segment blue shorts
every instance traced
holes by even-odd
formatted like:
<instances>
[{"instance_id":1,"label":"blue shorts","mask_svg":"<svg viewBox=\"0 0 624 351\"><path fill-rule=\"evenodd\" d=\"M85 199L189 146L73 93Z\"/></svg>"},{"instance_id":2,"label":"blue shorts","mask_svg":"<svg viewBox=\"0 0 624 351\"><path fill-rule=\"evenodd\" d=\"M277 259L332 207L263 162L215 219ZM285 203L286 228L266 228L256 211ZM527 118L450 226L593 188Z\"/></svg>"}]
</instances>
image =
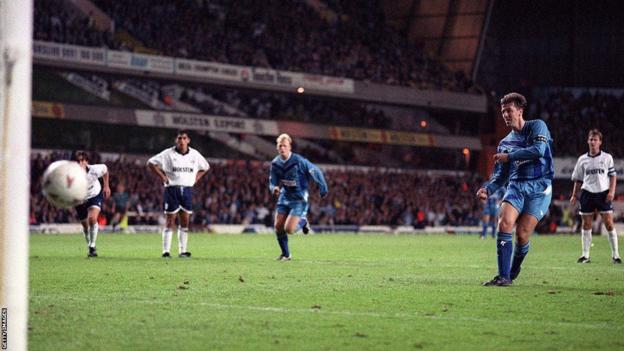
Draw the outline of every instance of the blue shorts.
<instances>
[{"instance_id":1,"label":"blue shorts","mask_svg":"<svg viewBox=\"0 0 624 351\"><path fill-rule=\"evenodd\" d=\"M77 214L78 218L80 221L84 220L88 218L88 209L92 207L96 207L101 210L103 199L103 194L101 191L99 194L93 197L88 199L81 204L75 207Z\"/></svg>"},{"instance_id":2,"label":"blue shorts","mask_svg":"<svg viewBox=\"0 0 624 351\"><path fill-rule=\"evenodd\" d=\"M309 203L302 201L292 201L287 203L278 203L276 208L276 212L280 214L284 214L288 215L297 216L302 218L306 216L309 208Z\"/></svg>"},{"instance_id":3,"label":"blue shorts","mask_svg":"<svg viewBox=\"0 0 624 351\"><path fill-rule=\"evenodd\" d=\"M193 206L192 201L192 187L174 186L170 186L164 188L164 212L167 214L172 214L177 213L180 209L188 213L192 213Z\"/></svg>"},{"instance_id":4,"label":"blue shorts","mask_svg":"<svg viewBox=\"0 0 624 351\"><path fill-rule=\"evenodd\" d=\"M601 213L612 213L613 209L612 202L607 202L606 197L608 193L608 190L600 193L592 193L582 189L580 197L580 209L579 213L582 215L588 215L592 214L597 210Z\"/></svg>"},{"instance_id":5,"label":"blue shorts","mask_svg":"<svg viewBox=\"0 0 624 351\"><path fill-rule=\"evenodd\" d=\"M551 180L545 179L540 180L522 181L511 181L504 196L503 201L511 204L521 214L525 213L534 216L538 221L542 219L549 209L552 197L552 189Z\"/></svg>"}]
</instances>

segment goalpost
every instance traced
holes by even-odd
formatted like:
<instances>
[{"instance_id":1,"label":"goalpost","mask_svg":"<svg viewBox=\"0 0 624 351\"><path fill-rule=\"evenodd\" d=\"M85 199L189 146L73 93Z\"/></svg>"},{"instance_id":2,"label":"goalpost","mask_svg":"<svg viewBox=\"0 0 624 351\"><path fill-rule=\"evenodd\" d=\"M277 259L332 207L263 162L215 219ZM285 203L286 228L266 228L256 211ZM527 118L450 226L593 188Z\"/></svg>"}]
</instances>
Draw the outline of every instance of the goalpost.
<instances>
[{"instance_id":1,"label":"goalpost","mask_svg":"<svg viewBox=\"0 0 624 351\"><path fill-rule=\"evenodd\" d=\"M29 206L31 123L31 93L33 4L32 0L0 0L0 308L1 313L0 350L14 350L23 351L27 349L28 277Z\"/></svg>"}]
</instances>

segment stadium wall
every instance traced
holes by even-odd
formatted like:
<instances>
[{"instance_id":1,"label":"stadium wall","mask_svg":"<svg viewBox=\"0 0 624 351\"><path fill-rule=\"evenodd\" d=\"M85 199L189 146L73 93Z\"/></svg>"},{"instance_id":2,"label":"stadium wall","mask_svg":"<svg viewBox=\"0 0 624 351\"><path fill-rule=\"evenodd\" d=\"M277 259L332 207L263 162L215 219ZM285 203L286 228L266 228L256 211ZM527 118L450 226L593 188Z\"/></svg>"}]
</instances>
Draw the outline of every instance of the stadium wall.
<instances>
[{"instance_id":1,"label":"stadium wall","mask_svg":"<svg viewBox=\"0 0 624 351\"><path fill-rule=\"evenodd\" d=\"M100 107L41 101L32 101L32 113L34 117L52 118L100 123L176 129L184 129L274 136L280 133L288 133L295 137L369 143L418 146L457 149L468 148L472 150L481 150L482 146L479 138L474 137L443 135L341 126L331 126L297 122L242 118L177 112L165 112L153 110L137 110L107 107Z\"/></svg>"}]
</instances>

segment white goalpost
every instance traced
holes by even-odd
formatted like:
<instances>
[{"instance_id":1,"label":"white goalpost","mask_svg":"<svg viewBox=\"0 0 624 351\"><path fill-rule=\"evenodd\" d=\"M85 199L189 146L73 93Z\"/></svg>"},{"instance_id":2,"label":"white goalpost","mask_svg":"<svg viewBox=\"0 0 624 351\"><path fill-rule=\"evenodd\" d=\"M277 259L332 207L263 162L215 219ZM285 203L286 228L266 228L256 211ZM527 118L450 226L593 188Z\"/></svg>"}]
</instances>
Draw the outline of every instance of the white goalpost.
<instances>
[{"instance_id":1,"label":"white goalpost","mask_svg":"<svg viewBox=\"0 0 624 351\"><path fill-rule=\"evenodd\" d=\"M32 42L33 6L32 0L0 0L0 307L1 311L0 350L13 350L22 351L27 349L28 279L28 249L29 233L28 228L30 183L31 105Z\"/></svg>"}]
</instances>

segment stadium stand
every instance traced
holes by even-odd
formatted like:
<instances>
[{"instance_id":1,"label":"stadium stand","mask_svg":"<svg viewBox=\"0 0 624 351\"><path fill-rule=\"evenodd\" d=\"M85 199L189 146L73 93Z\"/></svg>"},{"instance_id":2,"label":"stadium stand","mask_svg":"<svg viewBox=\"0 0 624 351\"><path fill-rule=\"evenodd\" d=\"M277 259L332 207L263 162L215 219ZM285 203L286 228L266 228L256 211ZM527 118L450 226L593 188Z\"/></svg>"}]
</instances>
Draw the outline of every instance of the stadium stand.
<instances>
[{"instance_id":1,"label":"stadium stand","mask_svg":"<svg viewBox=\"0 0 624 351\"><path fill-rule=\"evenodd\" d=\"M414 172L376 168L344 168L327 166L326 172L331 192L327 198L319 199L316 191L312 190L314 206L309 215L312 223L332 225L404 225L416 227L450 225L474 225L478 223L481 209L473 193L482 180L475 176L461 176L457 173L446 173ZM206 226L212 224L254 223L271 224L275 204L268 191L268 163L253 161L218 161L214 160L208 176L196 188L196 212L194 219L196 226ZM144 163L146 158L120 157L113 161L105 161L109 168L112 188L121 180L131 195L132 224L158 224L161 216L161 184L148 170ZM70 158L70 152L47 152L41 151L34 154L31 163L31 224L50 223L67 223L75 220L72 211L55 209L41 195L40 178L46 166L54 160ZM110 222L112 204L110 198L105 204L101 216ZM96 153L92 163L100 162L103 158Z\"/></svg>"},{"instance_id":2,"label":"stadium stand","mask_svg":"<svg viewBox=\"0 0 624 351\"><path fill-rule=\"evenodd\" d=\"M64 0L38 0L34 2L34 31L33 35L35 39L61 43L89 46L106 47L113 49L123 49L122 44L114 38L114 33L107 31L101 31L94 27L93 20L73 7L67 5Z\"/></svg>"},{"instance_id":3,"label":"stadium stand","mask_svg":"<svg viewBox=\"0 0 624 351\"><path fill-rule=\"evenodd\" d=\"M479 93L477 87L463 73L453 72L426 54L418 44L410 44L401 35L384 24L383 12L376 1L363 3L361 8L352 6L334 22L323 18L305 2L277 0L260 2L249 0L234 3L227 1L157 1L143 0L127 2L101 0L94 2L111 17L117 30L123 29L162 55L198 59L209 61L278 69L350 78L384 84L405 86L424 89ZM77 28L74 32L78 39L66 34L64 29L79 17L68 15L60 0L37 0L35 39L93 46L106 46L110 48L124 48L120 42L114 40L111 33L98 31L89 26ZM89 22L88 14L79 20Z\"/></svg>"},{"instance_id":4,"label":"stadium stand","mask_svg":"<svg viewBox=\"0 0 624 351\"><path fill-rule=\"evenodd\" d=\"M605 91L584 89L566 90L556 89L555 91L542 93L537 95L535 101L530 107L530 113L546 121L552 130L558 131L554 139L557 155L577 157L581 154L587 152L587 132L594 127L604 132L603 149L617 157L624 157L624 144L618 131L624 130L624 119L620 117L624 115L624 91L610 90Z\"/></svg>"}]
</instances>

